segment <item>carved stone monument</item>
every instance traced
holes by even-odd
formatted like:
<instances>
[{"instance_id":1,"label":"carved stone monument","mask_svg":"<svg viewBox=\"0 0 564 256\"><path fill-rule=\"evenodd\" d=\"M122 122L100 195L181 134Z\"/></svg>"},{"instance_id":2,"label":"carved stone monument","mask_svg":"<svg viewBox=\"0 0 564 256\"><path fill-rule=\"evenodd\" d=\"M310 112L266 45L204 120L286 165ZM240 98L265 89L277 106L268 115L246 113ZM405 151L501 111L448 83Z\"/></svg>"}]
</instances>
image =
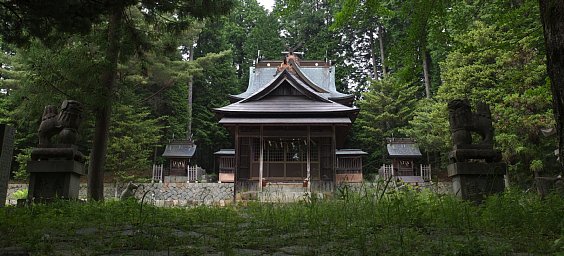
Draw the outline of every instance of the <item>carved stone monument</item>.
<instances>
[{"instance_id":1,"label":"carved stone monument","mask_svg":"<svg viewBox=\"0 0 564 256\"><path fill-rule=\"evenodd\" d=\"M506 164L501 162L501 152L493 148L494 130L492 124L490 108L487 104L480 102L476 104L476 112L472 112L470 104L467 100L454 100L448 103L449 115L449 121L453 144L453 149L449 154L450 163L447 168L449 177L452 177L454 193L462 199L478 202L482 201L487 195L503 192L504 188L504 175L506 171ZM473 143L472 138L472 133L477 133L482 138L478 143Z\"/></svg>"},{"instance_id":2,"label":"carved stone monument","mask_svg":"<svg viewBox=\"0 0 564 256\"><path fill-rule=\"evenodd\" d=\"M5 124L0 124L0 207L4 206L6 201L8 185L10 174L12 158L13 153L14 131L13 127Z\"/></svg>"},{"instance_id":3,"label":"carved stone monument","mask_svg":"<svg viewBox=\"0 0 564 256\"><path fill-rule=\"evenodd\" d=\"M30 174L30 183L28 193L28 200L36 202L47 202L55 198L74 199L78 198L80 182L80 176L84 174L84 165L85 159L83 154L77 150L76 142L78 138L78 129L82 116L82 107L79 102L71 100L65 100L62 104L59 112L56 107L51 105L45 107L38 133L39 137L39 143L38 147L33 149L31 155L31 161L29 161L27 169ZM58 143L52 143L51 140L55 135Z\"/></svg>"}]
</instances>

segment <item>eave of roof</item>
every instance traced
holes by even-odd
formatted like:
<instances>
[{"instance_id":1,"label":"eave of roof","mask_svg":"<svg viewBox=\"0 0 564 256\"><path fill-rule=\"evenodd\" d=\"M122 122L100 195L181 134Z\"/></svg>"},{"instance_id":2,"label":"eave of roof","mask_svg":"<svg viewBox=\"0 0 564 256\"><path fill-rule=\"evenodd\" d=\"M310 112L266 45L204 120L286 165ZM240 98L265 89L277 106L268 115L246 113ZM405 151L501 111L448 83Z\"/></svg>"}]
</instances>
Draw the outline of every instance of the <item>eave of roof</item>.
<instances>
[{"instance_id":1,"label":"eave of roof","mask_svg":"<svg viewBox=\"0 0 564 256\"><path fill-rule=\"evenodd\" d=\"M267 114L271 113L290 114L335 113L339 113L348 114L357 112L359 108L353 107L349 107L329 100L322 102L297 96L271 96L258 101L254 101L246 102L240 101L220 108L216 108L215 111L219 113L246 113Z\"/></svg>"},{"instance_id":2,"label":"eave of roof","mask_svg":"<svg viewBox=\"0 0 564 256\"><path fill-rule=\"evenodd\" d=\"M336 151L336 155L367 155L368 153L363 151L360 149L337 149Z\"/></svg>"},{"instance_id":3,"label":"eave of roof","mask_svg":"<svg viewBox=\"0 0 564 256\"><path fill-rule=\"evenodd\" d=\"M214 153L214 155L234 155L235 153L235 149L220 149L220 150Z\"/></svg>"},{"instance_id":4,"label":"eave of roof","mask_svg":"<svg viewBox=\"0 0 564 256\"><path fill-rule=\"evenodd\" d=\"M306 124L311 125L316 124L320 124L324 125L329 124L340 124L349 125L352 123L349 117L342 117L326 118L322 117L316 118L261 118L239 117L224 117L218 122L223 125L246 124L286 124L284 125Z\"/></svg>"}]
</instances>

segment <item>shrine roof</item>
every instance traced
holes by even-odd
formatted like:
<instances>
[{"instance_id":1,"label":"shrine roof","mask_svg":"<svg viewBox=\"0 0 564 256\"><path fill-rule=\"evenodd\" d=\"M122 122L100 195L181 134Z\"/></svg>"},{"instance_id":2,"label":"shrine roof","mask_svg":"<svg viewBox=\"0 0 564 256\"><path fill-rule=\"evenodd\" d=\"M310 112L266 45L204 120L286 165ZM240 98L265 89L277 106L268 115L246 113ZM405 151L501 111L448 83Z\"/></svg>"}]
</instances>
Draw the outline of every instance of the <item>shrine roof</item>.
<instances>
[{"instance_id":1,"label":"shrine roof","mask_svg":"<svg viewBox=\"0 0 564 256\"><path fill-rule=\"evenodd\" d=\"M415 143L389 143L391 144L387 144L387 148L388 154L391 157L421 157L422 155L418 147Z\"/></svg>"},{"instance_id":2,"label":"shrine roof","mask_svg":"<svg viewBox=\"0 0 564 256\"><path fill-rule=\"evenodd\" d=\"M295 55L290 53L281 61L263 61L258 63L255 68L251 68L251 75L249 86L245 92L234 97L237 101L223 107L214 109L220 119L220 123L226 125L239 123L252 124L345 124L350 126L358 113L358 108L352 105L352 96L336 92L334 77L334 68L328 62L302 61Z\"/></svg>"},{"instance_id":3,"label":"shrine roof","mask_svg":"<svg viewBox=\"0 0 564 256\"><path fill-rule=\"evenodd\" d=\"M331 101L326 101L324 102L299 96L269 96L263 98L260 100L246 102L242 101L237 102L221 108L217 108L216 111L222 113L220 112L258 113L262 114L275 113L289 114L290 113L298 114L313 113L326 113L330 112L339 113L353 112L359 110L355 107L350 107Z\"/></svg>"},{"instance_id":4,"label":"shrine roof","mask_svg":"<svg viewBox=\"0 0 564 256\"><path fill-rule=\"evenodd\" d=\"M336 155L341 155L339 156L348 155L357 155L355 156L362 155L367 155L368 153L363 151L360 149L337 149L336 151Z\"/></svg>"},{"instance_id":5,"label":"shrine roof","mask_svg":"<svg viewBox=\"0 0 564 256\"><path fill-rule=\"evenodd\" d=\"M170 158L192 158L194 155L196 151L197 145L189 141L174 141L167 145L166 146L165 150L162 155L163 157Z\"/></svg>"},{"instance_id":6,"label":"shrine roof","mask_svg":"<svg viewBox=\"0 0 564 256\"><path fill-rule=\"evenodd\" d=\"M234 155L235 153L235 149L220 149L220 150L214 153L214 155Z\"/></svg>"},{"instance_id":7,"label":"shrine roof","mask_svg":"<svg viewBox=\"0 0 564 256\"><path fill-rule=\"evenodd\" d=\"M324 91L319 93L321 96L327 99L333 99L350 98L352 95L341 93L337 91L335 83L335 67L323 61L310 61L297 65L293 65L300 78L311 86L320 88ZM233 98L238 99L243 99L248 97L269 84L279 73L277 65L281 63L280 61L263 61L250 69L249 83L245 92L237 95L232 95Z\"/></svg>"}]
</instances>

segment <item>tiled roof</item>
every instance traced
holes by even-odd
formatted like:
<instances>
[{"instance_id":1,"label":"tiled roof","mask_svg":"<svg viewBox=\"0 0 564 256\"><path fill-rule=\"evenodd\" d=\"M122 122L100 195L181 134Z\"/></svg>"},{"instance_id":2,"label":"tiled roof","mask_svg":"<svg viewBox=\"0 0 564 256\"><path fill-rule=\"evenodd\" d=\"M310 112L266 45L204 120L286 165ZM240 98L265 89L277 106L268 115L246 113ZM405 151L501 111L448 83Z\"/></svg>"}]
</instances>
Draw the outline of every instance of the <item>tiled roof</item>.
<instances>
[{"instance_id":1,"label":"tiled roof","mask_svg":"<svg viewBox=\"0 0 564 256\"><path fill-rule=\"evenodd\" d=\"M322 102L298 96L269 96L258 101L242 102L237 102L215 110L219 112L235 112L246 113L250 112L259 113L281 113L285 114L292 113L298 113L337 112L343 112L356 111L357 107L348 107L331 101L329 102Z\"/></svg>"},{"instance_id":2,"label":"tiled roof","mask_svg":"<svg viewBox=\"0 0 564 256\"><path fill-rule=\"evenodd\" d=\"M387 149L389 156L396 157L401 157L399 156L408 157L421 157L422 155L419 149L416 144L412 143L394 143L392 144L387 144Z\"/></svg>"},{"instance_id":3,"label":"tiled roof","mask_svg":"<svg viewBox=\"0 0 564 256\"><path fill-rule=\"evenodd\" d=\"M220 124L237 124L235 122L251 124L262 124L266 123L275 124L283 123L298 124L327 124L336 123L350 125L355 118L359 110L352 105L352 96L336 92L334 77L334 68L328 63L307 62L302 68L294 56L287 56L284 62L259 62L256 67L251 69L251 75L249 85L245 92L236 96L237 101L229 105L214 110L221 119ZM333 100L333 96L338 98Z\"/></svg>"},{"instance_id":4,"label":"tiled roof","mask_svg":"<svg viewBox=\"0 0 564 256\"><path fill-rule=\"evenodd\" d=\"M335 70L334 66L320 66L316 67L299 67L299 69L304 76L310 81L327 92L318 93L323 97L327 99L349 97L349 95L341 93L336 90L335 79ZM262 88L267 85L277 76L277 67L274 66L270 67L250 67L250 74L249 83L246 91L233 97L243 99L248 97Z\"/></svg>"},{"instance_id":5,"label":"tiled roof","mask_svg":"<svg viewBox=\"0 0 564 256\"><path fill-rule=\"evenodd\" d=\"M166 146L164 153L162 155L163 157L172 158L192 158L194 155L196 151L197 146L194 144L189 142L181 141L175 141L177 142L172 142Z\"/></svg>"}]
</instances>

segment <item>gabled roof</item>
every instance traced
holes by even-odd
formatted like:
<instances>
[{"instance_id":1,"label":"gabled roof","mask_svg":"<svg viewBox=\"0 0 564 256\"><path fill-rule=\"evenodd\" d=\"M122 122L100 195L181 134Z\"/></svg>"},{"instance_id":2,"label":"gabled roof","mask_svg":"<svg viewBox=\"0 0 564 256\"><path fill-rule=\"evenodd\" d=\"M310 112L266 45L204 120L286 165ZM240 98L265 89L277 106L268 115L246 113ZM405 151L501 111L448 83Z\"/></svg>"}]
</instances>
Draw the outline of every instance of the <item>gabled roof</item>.
<instances>
[{"instance_id":1,"label":"gabled roof","mask_svg":"<svg viewBox=\"0 0 564 256\"><path fill-rule=\"evenodd\" d=\"M237 101L229 105L214 110L221 119L219 123L224 125L245 124L293 124L298 125L307 124L318 125L337 124L350 127L359 110L351 104L352 100L348 95L337 92L334 83L334 68L327 62L318 63L314 61L300 62L298 57L290 53L283 61L267 62L269 63L259 62L252 71L249 86L245 92L236 96ZM325 74L325 76L312 78L312 74ZM337 101L333 100L332 96L339 97ZM312 72L317 69L318 73Z\"/></svg>"},{"instance_id":2,"label":"gabled roof","mask_svg":"<svg viewBox=\"0 0 564 256\"><path fill-rule=\"evenodd\" d=\"M353 97L352 95L344 94L337 91L335 83L335 67L324 61L302 61L302 65L294 65L293 69L298 77L306 84L318 92L321 97L335 101L339 101L343 100L347 101L351 101ZM271 82L279 73L277 66L282 61L260 61L255 67L251 67L250 70L249 84L245 92L237 95L233 95L230 97L236 101L247 98Z\"/></svg>"},{"instance_id":3,"label":"gabled roof","mask_svg":"<svg viewBox=\"0 0 564 256\"><path fill-rule=\"evenodd\" d=\"M297 114L323 114L332 113L337 114L339 113L348 115L358 112L358 108L354 107L350 107L333 101L322 96L321 93L312 88L297 75L292 73L287 70L284 70L279 73L267 84L253 93L246 98L224 107L215 109L216 112L222 114L230 113L247 114L270 114L275 113L288 115ZM287 94L277 92L285 90Z\"/></svg>"},{"instance_id":4,"label":"gabled roof","mask_svg":"<svg viewBox=\"0 0 564 256\"><path fill-rule=\"evenodd\" d=\"M416 144L412 143L390 143L392 144L387 144L387 150L390 157L403 157L418 158L422 156L422 155L419 149Z\"/></svg>"},{"instance_id":5,"label":"gabled roof","mask_svg":"<svg viewBox=\"0 0 564 256\"><path fill-rule=\"evenodd\" d=\"M271 81L251 95L244 99L240 101L242 103L252 101L256 101L261 99L268 95L281 86L288 85L300 92L303 95L313 100L325 102L332 102L318 94L325 91L316 91L315 89L323 90L317 87L313 88L303 80L291 73L287 70L283 70Z\"/></svg>"},{"instance_id":6,"label":"gabled roof","mask_svg":"<svg viewBox=\"0 0 564 256\"><path fill-rule=\"evenodd\" d=\"M197 145L189 141L174 141L167 145L166 146L165 150L162 155L163 157L170 158L192 158L194 155L196 151Z\"/></svg>"}]
</instances>

